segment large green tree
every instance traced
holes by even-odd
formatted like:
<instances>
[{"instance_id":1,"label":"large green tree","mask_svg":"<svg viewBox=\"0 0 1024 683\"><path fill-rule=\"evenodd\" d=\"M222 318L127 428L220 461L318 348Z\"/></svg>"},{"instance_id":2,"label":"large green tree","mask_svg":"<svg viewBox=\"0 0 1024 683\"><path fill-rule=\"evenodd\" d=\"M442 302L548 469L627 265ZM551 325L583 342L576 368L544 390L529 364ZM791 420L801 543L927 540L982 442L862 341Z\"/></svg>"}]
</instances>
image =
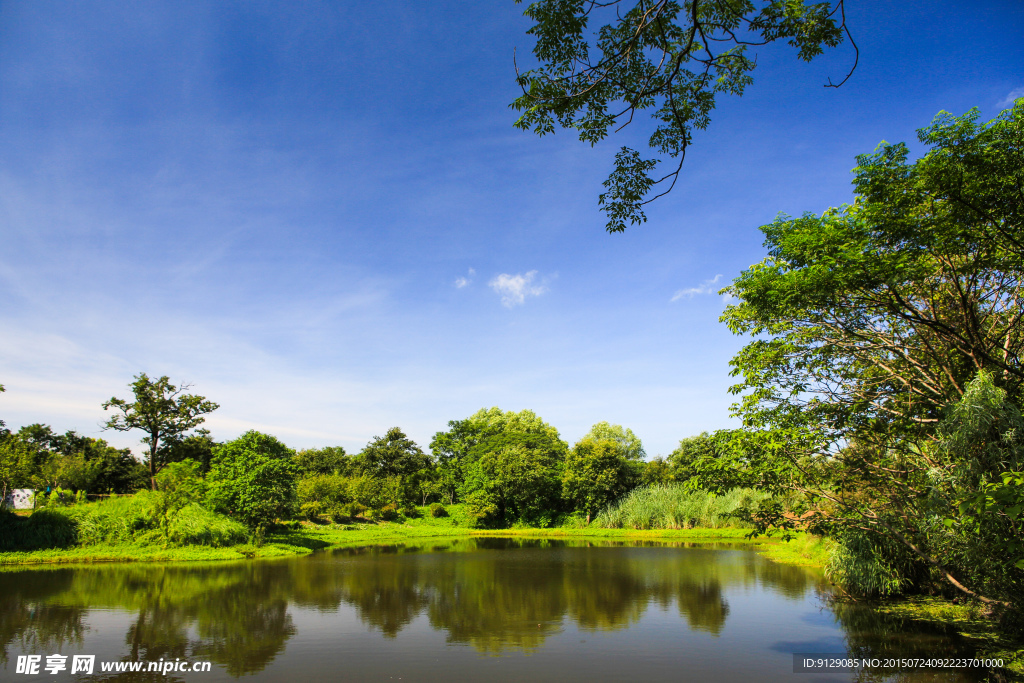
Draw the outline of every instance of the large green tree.
<instances>
[{"instance_id":1,"label":"large green tree","mask_svg":"<svg viewBox=\"0 0 1024 683\"><path fill-rule=\"evenodd\" d=\"M818 529L875 554L879 567L920 566L959 589L987 601L1019 606L1024 594L1024 574L1004 543L981 547L957 530L961 510L972 510L990 540L1019 534L1019 508L983 504L966 494L996 486L1005 500L1013 499L1014 473L1022 468L1015 427L1024 379L1024 309L1021 298L1024 271L1024 99L985 125L974 111L960 117L942 112L918 137L930 151L911 162L906 145L883 143L874 153L857 157L854 204L799 218L782 217L764 228L769 257L745 271L725 291L739 300L722 315L732 332L755 337L732 361L740 401L736 408L749 431L731 457L743 452L759 485L802 493ZM760 520L763 527L788 524L777 509ZM978 447L967 448L958 434L973 434Z\"/></svg>"},{"instance_id":2,"label":"large green tree","mask_svg":"<svg viewBox=\"0 0 1024 683\"><path fill-rule=\"evenodd\" d=\"M484 524L493 526L504 525L519 521L544 525L551 521L559 509L560 478L567 446L560 438L557 430L530 410L515 412L493 408L481 410L455 426L449 434L452 438L444 439L442 434L435 436L435 443L443 443L451 454L442 465L458 472L458 495Z\"/></svg>"},{"instance_id":3,"label":"large green tree","mask_svg":"<svg viewBox=\"0 0 1024 683\"><path fill-rule=\"evenodd\" d=\"M20 484L37 488L60 487L99 493L127 493L137 490L146 484L146 469L131 453L129 449L116 449L103 440L79 435L72 430L61 434L54 432L50 426L37 423L23 427L9 438L20 443L25 449L25 459Z\"/></svg>"},{"instance_id":4,"label":"large green tree","mask_svg":"<svg viewBox=\"0 0 1024 683\"><path fill-rule=\"evenodd\" d=\"M261 543L267 527L277 519L291 514L295 506L297 473L294 461L295 453L273 436L250 430L238 438L220 445L214 451L211 468L207 476L208 500L213 509L236 518L248 527L256 543Z\"/></svg>"},{"instance_id":5,"label":"large green tree","mask_svg":"<svg viewBox=\"0 0 1024 683\"><path fill-rule=\"evenodd\" d=\"M9 436L1 436L0 441L0 511L6 503L6 499L11 490L20 486L26 479L30 457L30 452L27 446L20 440Z\"/></svg>"},{"instance_id":6,"label":"large green tree","mask_svg":"<svg viewBox=\"0 0 1024 683\"><path fill-rule=\"evenodd\" d=\"M448 431L436 433L429 446L438 464L434 484L437 491L451 502L455 501L466 477L469 465L480 455L480 450L473 454L473 449L486 439L507 433L544 435L553 441L560 441L557 429L546 423L531 410L513 411L504 411L497 407L481 409L466 419L450 421Z\"/></svg>"},{"instance_id":7,"label":"large green tree","mask_svg":"<svg viewBox=\"0 0 1024 683\"><path fill-rule=\"evenodd\" d=\"M410 477L422 470L432 467L432 459L411 439L397 426L389 429L383 437L374 437L359 454L359 467L364 474L380 478L392 476Z\"/></svg>"},{"instance_id":8,"label":"large green tree","mask_svg":"<svg viewBox=\"0 0 1024 683\"><path fill-rule=\"evenodd\" d=\"M707 128L719 94L741 95L750 84L757 59L747 55L747 47L783 42L793 47L801 60L808 61L849 37L843 1L814 3L803 0L770 0L755 3L749 0L646 0L538 0L529 4L524 13L536 23L527 31L537 39L533 52L540 65L517 74L522 95L510 105L523 113L514 125L542 136L553 132L557 126L577 131L580 140L594 144L632 123L636 114L650 109L654 124L648 143L658 158L643 158L637 150L622 146L598 202L608 217L606 228L612 233L646 220L642 206L671 190L676 182L694 130ZM661 160L672 160L666 173L655 171Z\"/></svg>"},{"instance_id":9,"label":"large green tree","mask_svg":"<svg viewBox=\"0 0 1024 683\"><path fill-rule=\"evenodd\" d=\"M588 523L593 515L637 485L641 478L642 464L631 456L630 452L620 441L609 439L597 439L587 436L568 451L561 479L563 500L574 510L585 515Z\"/></svg>"},{"instance_id":10,"label":"large green tree","mask_svg":"<svg viewBox=\"0 0 1024 683\"><path fill-rule=\"evenodd\" d=\"M609 440L615 442L620 454L629 460L636 461L644 461L646 454L641 441L631 429L604 421L594 424L584 437L595 440Z\"/></svg>"},{"instance_id":11,"label":"large green tree","mask_svg":"<svg viewBox=\"0 0 1024 683\"><path fill-rule=\"evenodd\" d=\"M140 430L148 434L142 441L149 446L148 463L151 487L156 491L157 485L156 475L166 462L167 449L161 450L162 445L175 443L184 437L186 433L202 424L206 420L203 416L217 409L219 405L200 396L185 393L191 385L172 385L167 375L152 381L144 372L135 377L135 381L130 384L135 400L131 402L114 397L102 404L105 410L114 409L121 413L112 417L104 424L104 428L120 431Z\"/></svg>"},{"instance_id":12,"label":"large green tree","mask_svg":"<svg viewBox=\"0 0 1024 683\"><path fill-rule=\"evenodd\" d=\"M476 447L474 456L467 470L466 479L459 494L470 506L471 512L485 524L491 526L503 526L518 522L547 527L554 519L559 509L560 478L565 452L564 444L542 435L517 433L508 433L492 437Z\"/></svg>"}]
</instances>

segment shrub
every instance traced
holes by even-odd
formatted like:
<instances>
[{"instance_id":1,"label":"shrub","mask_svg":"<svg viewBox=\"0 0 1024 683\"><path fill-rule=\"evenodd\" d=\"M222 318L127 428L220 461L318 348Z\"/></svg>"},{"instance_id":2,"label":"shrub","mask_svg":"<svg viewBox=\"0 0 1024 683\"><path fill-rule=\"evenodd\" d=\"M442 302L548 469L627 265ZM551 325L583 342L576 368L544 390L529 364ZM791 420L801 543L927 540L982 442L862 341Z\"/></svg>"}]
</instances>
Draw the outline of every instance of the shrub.
<instances>
[{"instance_id":1,"label":"shrub","mask_svg":"<svg viewBox=\"0 0 1024 683\"><path fill-rule=\"evenodd\" d=\"M370 508L382 508L389 504L394 504L396 508L407 501L405 481L399 476L374 477L367 474L349 479L349 487L351 499Z\"/></svg>"},{"instance_id":2,"label":"shrub","mask_svg":"<svg viewBox=\"0 0 1024 683\"><path fill-rule=\"evenodd\" d=\"M214 547L223 547L243 543L247 536L245 527L236 521L215 513L195 502L178 510L170 519L168 539L175 545L200 545Z\"/></svg>"},{"instance_id":3,"label":"shrub","mask_svg":"<svg viewBox=\"0 0 1024 683\"><path fill-rule=\"evenodd\" d=\"M320 517L322 506L319 501L313 501L300 504L300 514L309 521L315 523L320 523Z\"/></svg>"},{"instance_id":4,"label":"shrub","mask_svg":"<svg viewBox=\"0 0 1024 683\"><path fill-rule=\"evenodd\" d=\"M78 544L78 524L62 510L44 509L36 512L27 518L23 518L7 510L0 511L0 550L6 551L21 550L32 550L48 548L64 548Z\"/></svg>"},{"instance_id":5,"label":"shrub","mask_svg":"<svg viewBox=\"0 0 1024 683\"><path fill-rule=\"evenodd\" d=\"M178 545L203 545L213 547L224 547L243 542L246 536L245 528L239 523L193 502L177 507L169 507L166 501L167 493L163 491L141 491L135 495L112 498L102 502L69 509L63 513L73 518L77 525L79 544L86 545L100 543L124 543Z\"/></svg>"},{"instance_id":6,"label":"shrub","mask_svg":"<svg viewBox=\"0 0 1024 683\"><path fill-rule=\"evenodd\" d=\"M430 512L431 516L435 518L439 518L448 516L448 512L442 504L434 502L430 506Z\"/></svg>"},{"instance_id":7,"label":"shrub","mask_svg":"<svg viewBox=\"0 0 1024 683\"><path fill-rule=\"evenodd\" d=\"M399 514L397 506L391 502L380 509L380 519L387 521L394 521L398 518Z\"/></svg>"},{"instance_id":8,"label":"shrub","mask_svg":"<svg viewBox=\"0 0 1024 683\"><path fill-rule=\"evenodd\" d=\"M300 505L315 502L320 504L322 509L327 510L335 506L343 505L352 501L349 489L349 480L345 477L335 474L321 474L307 477L300 480L297 486L297 497Z\"/></svg>"},{"instance_id":9,"label":"shrub","mask_svg":"<svg viewBox=\"0 0 1024 683\"><path fill-rule=\"evenodd\" d=\"M335 506L330 510L329 514L332 521L337 524L344 524L351 521L351 515L348 514L348 510L346 506Z\"/></svg>"},{"instance_id":10,"label":"shrub","mask_svg":"<svg viewBox=\"0 0 1024 683\"><path fill-rule=\"evenodd\" d=\"M407 518L414 519L420 516L419 510L413 505L408 505L403 508L401 512L403 516Z\"/></svg>"},{"instance_id":11,"label":"shrub","mask_svg":"<svg viewBox=\"0 0 1024 683\"><path fill-rule=\"evenodd\" d=\"M343 507L344 512L350 517L357 517L362 515L366 512L367 508L365 505L357 502L352 502Z\"/></svg>"}]
</instances>

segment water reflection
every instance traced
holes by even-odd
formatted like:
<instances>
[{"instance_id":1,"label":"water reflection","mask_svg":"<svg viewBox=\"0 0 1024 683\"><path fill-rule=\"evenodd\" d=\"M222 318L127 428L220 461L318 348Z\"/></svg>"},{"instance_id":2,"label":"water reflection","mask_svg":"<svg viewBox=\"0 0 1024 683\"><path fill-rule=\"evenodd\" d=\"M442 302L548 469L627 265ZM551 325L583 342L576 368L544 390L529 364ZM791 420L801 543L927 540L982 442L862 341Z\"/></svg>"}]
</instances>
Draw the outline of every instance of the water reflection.
<instances>
[{"instance_id":1,"label":"water reflection","mask_svg":"<svg viewBox=\"0 0 1024 683\"><path fill-rule=\"evenodd\" d=\"M351 610L368 629L392 640L421 616L450 643L469 645L483 653L539 650L549 638L571 627L585 633L615 632L637 624L650 609L676 611L691 630L717 638L731 615L727 591L757 588L789 600L803 600L820 588L818 579L805 569L774 564L750 552L690 546L681 552L665 551L670 544L482 538L344 550L291 560L226 564L94 566L0 573L0 654L55 652L81 647L94 611L111 610L131 616L119 655L126 662L176 658L210 661L233 677L260 672L278 657L297 632L292 611L331 613ZM840 610L835 614L845 629L851 650L884 653L893 641L877 634L866 613Z\"/></svg>"}]
</instances>

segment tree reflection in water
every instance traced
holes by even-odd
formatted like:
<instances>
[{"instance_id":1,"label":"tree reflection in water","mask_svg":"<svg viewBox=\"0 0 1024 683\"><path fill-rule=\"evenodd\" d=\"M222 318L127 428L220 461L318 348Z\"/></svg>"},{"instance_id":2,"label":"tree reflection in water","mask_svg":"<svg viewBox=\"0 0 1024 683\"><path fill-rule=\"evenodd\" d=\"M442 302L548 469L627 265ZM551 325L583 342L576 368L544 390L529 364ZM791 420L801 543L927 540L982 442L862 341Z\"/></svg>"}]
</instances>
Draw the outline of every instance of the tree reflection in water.
<instances>
[{"instance_id":1,"label":"tree reflection in water","mask_svg":"<svg viewBox=\"0 0 1024 683\"><path fill-rule=\"evenodd\" d=\"M115 609L133 614L123 658L134 662L176 658L211 661L234 676L260 672L279 655L296 632L289 607L330 613L349 605L366 626L392 639L422 614L433 629L445 632L448 643L468 643L483 653L536 649L570 622L583 631L599 632L626 628L639 621L650 607L678 611L692 629L718 636L730 612L725 589L762 586L789 598L802 599L819 584L805 569L774 564L752 553L691 547L684 552L665 551L668 544L484 538L465 538L451 542L342 550L291 560L224 564L86 567L0 573L0 640L5 658L9 647L23 652L60 651L62 645L80 646L91 609ZM873 648L858 641L851 636L851 646ZM852 616L839 613L844 625Z\"/></svg>"}]
</instances>

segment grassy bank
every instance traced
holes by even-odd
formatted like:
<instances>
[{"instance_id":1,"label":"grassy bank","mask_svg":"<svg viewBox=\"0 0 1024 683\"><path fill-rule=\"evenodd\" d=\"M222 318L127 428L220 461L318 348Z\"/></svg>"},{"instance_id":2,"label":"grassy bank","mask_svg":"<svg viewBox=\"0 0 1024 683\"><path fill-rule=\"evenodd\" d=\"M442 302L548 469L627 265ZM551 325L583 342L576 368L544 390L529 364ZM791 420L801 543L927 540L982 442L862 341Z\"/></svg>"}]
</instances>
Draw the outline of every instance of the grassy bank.
<instances>
[{"instance_id":1,"label":"grassy bank","mask_svg":"<svg viewBox=\"0 0 1024 683\"><path fill-rule=\"evenodd\" d=\"M415 539L478 536L557 538L582 538L690 542L724 542L747 545L781 562L820 566L820 560L785 549L786 545L775 539L746 539L747 530L734 528L639 529L619 528L526 528L487 530L470 528L471 520L463 506L450 506L448 516L431 518L429 508L421 508L419 517L397 522L363 523L342 525L304 523L297 529L279 530L268 535L264 544L258 548L240 541L237 535L220 534L208 539L197 533L188 537L189 542L171 543L151 529L130 521L139 518L129 513L127 498L115 515L108 503L67 510L64 514L77 520L86 533L79 533L77 542L71 543L72 535L66 530L64 547L27 549L0 553L0 565L12 565L99 562L155 562L236 560L244 558L269 558L301 555L324 549L398 542ZM40 512L32 516L43 521L54 514ZM30 517L21 533L31 533Z\"/></svg>"}]
</instances>

